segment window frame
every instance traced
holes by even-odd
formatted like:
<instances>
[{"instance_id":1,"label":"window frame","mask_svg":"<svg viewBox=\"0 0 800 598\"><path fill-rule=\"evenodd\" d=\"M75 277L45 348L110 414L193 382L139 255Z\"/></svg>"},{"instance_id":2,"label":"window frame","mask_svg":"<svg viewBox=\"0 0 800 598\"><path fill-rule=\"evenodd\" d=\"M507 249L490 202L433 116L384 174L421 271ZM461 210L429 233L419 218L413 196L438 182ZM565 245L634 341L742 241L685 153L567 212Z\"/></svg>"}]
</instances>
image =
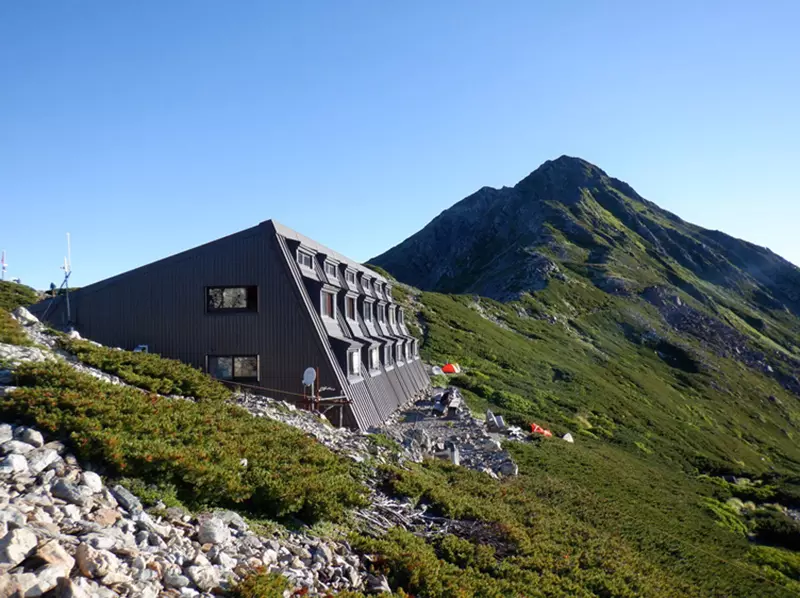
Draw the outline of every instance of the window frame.
<instances>
[{"instance_id":1,"label":"window frame","mask_svg":"<svg viewBox=\"0 0 800 598\"><path fill-rule=\"evenodd\" d=\"M346 270L345 271L345 279L348 284L353 284L351 285L356 286L357 282L356 281L356 273L354 270L348 269Z\"/></svg>"},{"instance_id":2,"label":"window frame","mask_svg":"<svg viewBox=\"0 0 800 598\"><path fill-rule=\"evenodd\" d=\"M207 354L205 358L206 366L206 373L215 379L226 382L246 384L249 383L259 383L261 376L261 369L260 354L228 354L224 355L214 354ZM236 359L256 358L256 377L250 377L236 376ZM211 369L211 359L225 359L227 358L231 359L231 378L222 378L215 376Z\"/></svg>"},{"instance_id":3,"label":"window frame","mask_svg":"<svg viewBox=\"0 0 800 598\"><path fill-rule=\"evenodd\" d=\"M361 283L361 287L365 293L366 294L371 295L372 293L371 285L371 281L370 277L362 276Z\"/></svg>"},{"instance_id":4,"label":"window frame","mask_svg":"<svg viewBox=\"0 0 800 598\"><path fill-rule=\"evenodd\" d=\"M380 324L385 324L386 320L386 305L379 302L377 312L377 319Z\"/></svg>"},{"instance_id":5,"label":"window frame","mask_svg":"<svg viewBox=\"0 0 800 598\"><path fill-rule=\"evenodd\" d=\"M388 311L389 325L391 326L395 326L396 322L396 318L395 309L391 306L390 305Z\"/></svg>"},{"instance_id":6,"label":"window frame","mask_svg":"<svg viewBox=\"0 0 800 598\"><path fill-rule=\"evenodd\" d=\"M391 368L394 362L393 359L393 354L394 352L391 344L386 344L384 347L384 366L387 368Z\"/></svg>"},{"instance_id":7,"label":"window frame","mask_svg":"<svg viewBox=\"0 0 800 598\"><path fill-rule=\"evenodd\" d=\"M352 350L348 350L346 354L347 372L348 377L361 377L361 364L360 349L354 349Z\"/></svg>"},{"instance_id":8,"label":"window frame","mask_svg":"<svg viewBox=\"0 0 800 598\"><path fill-rule=\"evenodd\" d=\"M296 258L298 264L302 267L308 269L313 270L313 263L314 257L312 253L301 248L298 248ZM301 260L301 256L308 258L308 264L306 264Z\"/></svg>"},{"instance_id":9,"label":"window frame","mask_svg":"<svg viewBox=\"0 0 800 598\"><path fill-rule=\"evenodd\" d=\"M362 316L365 322L371 324L373 321L373 301L364 301L362 308Z\"/></svg>"},{"instance_id":10,"label":"window frame","mask_svg":"<svg viewBox=\"0 0 800 598\"><path fill-rule=\"evenodd\" d=\"M333 319L335 320L337 315L336 294L334 291L323 289L320 292L320 315L323 317ZM325 309L328 304L331 308L331 314L326 314ZM327 301L328 297L330 297L330 301Z\"/></svg>"},{"instance_id":11,"label":"window frame","mask_svg":"<svg viewBox=\"0 0 800 598\"><path fill-rule=\"evenodd\" d=\"M357 321L356 313L357 305L356 301L356 297L351 295L345 295L345 318L349 321ZM348 307L352 305L352 310Z\"/></svg>"},{"instance_id":12,"label":"window frame","mask_svg":"<svg viewBox=\"0 0 800 598\"><path fill-rule=\"evenodd\" d=\"M324 261L324 270L325 274L329 277L338 278L337 273L337 268L335 263L328 261Z\"/></svg>"},{"instance_id":13,"label":"window frame","mask_svg":"<svg viewBox=\"0 0 800 598\"><path fill-rule=\"evenodd\" d=\"M368 350L368 367L370 371L376 371L380 369L380 365L381 361L380 356L380 351L378 345L373 345Z\"/></svg>"},{"instance_id":14,"label":"window frame","mask_svg":"<svg viewBox=\"0 0 800 598\"><path fill-rule=\"evenodd\" d=\"M209 314L255 313L259 312L259 289L258 285L210 285L204 287L205 301L205 312ZM217 289L222 290L223 296L226 289L245 289L245 301L248 307L221 307L215 308L210 306L210 292ZM250 297L250 291L255 295Z\"/></svg>"}]
</instances>

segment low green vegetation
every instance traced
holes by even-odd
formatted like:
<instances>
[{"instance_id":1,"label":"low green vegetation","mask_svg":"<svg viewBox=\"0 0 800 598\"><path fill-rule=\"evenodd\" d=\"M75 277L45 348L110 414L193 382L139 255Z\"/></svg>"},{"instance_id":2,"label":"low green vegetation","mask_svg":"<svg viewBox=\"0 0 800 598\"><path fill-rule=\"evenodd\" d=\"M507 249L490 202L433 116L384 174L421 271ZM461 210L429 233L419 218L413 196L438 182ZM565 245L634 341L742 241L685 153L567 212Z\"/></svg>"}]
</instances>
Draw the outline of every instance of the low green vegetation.
<instances>
[{"instance_id":1,"label":"low green vegetation","mask_svg":"<svg viewBox=\"0 0 800 598\"><path fill-rule=\"evenodd\" d=\"M234 591L235 598L284 598L286 590L292 589L287 579L279 574L260 571L247 576L242 582L238 584ZM345 591L336 593L330 593L324 598L366 598L364 593ZM300 598L306 593L302 590L296 590L291 596ZM395 594L399 598L407 598L405 593ZM384 594L380 596L388 596Z\"/></svg>"},{"instance_id":2,"label":"low green vegetation","mask_svg":"<svg viewBox=\"0 0 800 598\"><path fill-rule=\"evenodd\" d=\"M307 522L341 519L347 507L362 503L362 490L352 466L294 428L265 418L255 418L241 408L218 402L168 399L132 388L108 383L78 372L61 362L29 363L18 368L15 373L20 388L7 394L0 404L0 413L7 418L17 418L66 438L81 459L105 465L109 476L138 478L157 487L171 489L173 496L188 505L230 507L259 516L275 518L297 517Z\"/></svg>"},{"instance_id":3,"label":"low green vegetation","mask_svg":"<svg viewBox=\"0 0 800 598\"><path fill-rule=\"evenodd\" d=\"M13 318L9 312L4 309L0 309L0 343L4 343L25 346L29 346L33 344L22 329L21 325Z\"/></svg>"},{"instance_id":4,"label":"low green vegetation","mask_svg":"<svg viewBox=\"0 0 800 598\"><path fill-rule=\"evenodd\" d=\"M129 384L160 394L190 396L200 401L223 401L231 396L231 392L224 385L198 370L177 360L163 358L154 354L120 350L97 345L84 340L78 340L61 337L58 341L63 348L76 356L81 362L117 376Z\"/></svg>"},{"instance_id":5,"label":"low green vegetation","mask_svg":"<svg viewBox=\"0 0 800 598\"><path fill-rule=\"evenodd\" d=\"M24 285L8 281L0 281L0 309L8 311L12 311L20 306L28 306L38 301L38 293L33 289Z\"/></svg>"}]
</instances>

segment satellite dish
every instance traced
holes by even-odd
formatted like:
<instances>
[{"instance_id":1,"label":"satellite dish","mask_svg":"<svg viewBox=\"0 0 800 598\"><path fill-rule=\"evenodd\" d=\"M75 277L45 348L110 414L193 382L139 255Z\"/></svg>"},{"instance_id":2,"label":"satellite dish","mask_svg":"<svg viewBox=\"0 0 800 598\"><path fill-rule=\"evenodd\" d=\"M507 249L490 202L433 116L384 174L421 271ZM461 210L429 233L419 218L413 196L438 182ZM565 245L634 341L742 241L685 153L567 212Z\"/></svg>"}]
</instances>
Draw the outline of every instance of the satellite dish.
<instances>
[{"instance_id":1,"label":"satellite dish","mask_svg":"<svg viewBox=\"0 0 800 598\"><path fill-rule=\"evenodd\" d=\"M311 367L307 367L303 374L302 382L304 386L312 386L316 379L316 370Z\"/></svg>"}]
</instances>

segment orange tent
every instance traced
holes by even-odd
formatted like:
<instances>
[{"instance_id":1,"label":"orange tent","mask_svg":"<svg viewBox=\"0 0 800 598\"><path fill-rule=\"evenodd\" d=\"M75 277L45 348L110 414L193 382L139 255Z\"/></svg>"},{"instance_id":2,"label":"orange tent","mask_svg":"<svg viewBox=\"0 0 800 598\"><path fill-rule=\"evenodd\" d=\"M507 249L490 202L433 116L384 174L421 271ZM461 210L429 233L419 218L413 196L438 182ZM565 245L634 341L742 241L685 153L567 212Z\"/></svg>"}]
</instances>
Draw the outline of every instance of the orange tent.
<instances>
[{"instance_id":1,"label":"orange tent","mask_svg":"<svg viewBox=\"0 0 800 598\"><path fill-rule=\"evenodd\" d=\"M445 364L442 368L442 373L455 374L460 373L460 368L457 364L447 363L449 364Z\"/></svg>"},{"instance_id":2,"label":"orange tent","mask_svg":"<svg viewBox=\"0 0 800 598\"><path fill-rule=\"evenodd\" d=\"M531 423L531 433L540 434L546 437L552 437L552 433L550 430L542 428L542 427L535 423Z\"/></svg>"}]
</instances>

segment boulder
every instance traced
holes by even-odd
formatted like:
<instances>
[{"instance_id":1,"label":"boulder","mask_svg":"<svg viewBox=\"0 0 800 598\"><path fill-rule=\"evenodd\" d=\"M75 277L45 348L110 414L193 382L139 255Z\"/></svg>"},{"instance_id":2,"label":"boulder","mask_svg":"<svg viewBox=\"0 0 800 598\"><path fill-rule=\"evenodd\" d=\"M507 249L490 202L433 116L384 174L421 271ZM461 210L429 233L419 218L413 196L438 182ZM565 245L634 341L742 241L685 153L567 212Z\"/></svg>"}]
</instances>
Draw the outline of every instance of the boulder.
<instances>
[{"instance_id":1,"label":"boulder","mask_svg":"<svg viewBox=\"0 0 800 598\"><path fill-rule=\"evenodd\" d=\"M81 583L77 582L73 582L69 577L63 577L58 580L57 589L57 595L61 598L89 598L89 594Z\"/></svg>"},{"instance_id":2,"label":"boulder","mask_svg":"<svg viewBox=\"0 0 800 598\"><path fill-rule=\"evenodd\" d=\"M58 479L53 485L51 489L53 496L79 506L83 506L87 505L89 501L89 497L82 493L76 485L66 481L65 479Z\"/></svg>"},{"instance_id":3,"label":"boulder","mask_svg":"<svg viewBox=\"0 0 800 598\"><path fill-rule=\"evenodd\" d=\"M67 576L68 572L63 565L58 565L48 564L35 571L35 582L29 587L25 593L25 598L35 598L48 592L56 587L59 579Z\"/></svg>"},{"instance_id":4,"label":"boulder","mask_svg":"<svg viewBox=\"0 0 800 598\"><path fill-rule=\"evenodd\" d=\"M24 455L34 450L35 447L27 443L17 440L9 440L0 445L0 454L6 455L11 454L19 454Z\"/></svg>"},{"instance_id":5,"label":"boulder","mask_svg":"<svg viewBox=\"0 0 800 598\"><path fill-rule=\"evenodd\" d=\"M12 474L27 471L28 469L28 462L24 456L19 454L8 454L0 463L0 474Z\"/></svg>"},{"instance_id":6,"label":"boulder","mask_svg":"<svg viewBox=\"0 0 800 598\"><path fill-rule=\"evenodd\" d=\"M15 309L12 312L16 319L25 326L30 326L39 323L39 320L24 307L20 306Z\"/></svg>"},{"instance_id":7,"label":"boulder","mask_svg":"<svg viewBox=\"0 0 800 598\"><path fill-rule=\"evenodd\" d=\"M40 448L30 452L27 456L28 464L32 472L37 475L46 469L55 462L61 458L56 450L49 448Z\"/></svg>"},{"instance_id":8,"label":"boulder","mask_svg":"<svg viewBox=\"0 0 800 598\"><path fill-rule=\"evenodd\" d=\"M163 575L162 581L165 587L169 588L180 589L186 587L191 583L188 577L183 575L169 572Z\"/></svg>"},{"instance_id":9,"label":"boulder","mask_svg":"<svg viewBox=\"0 0 800 598\"><path fill-rule=\"evenodd\" d=\"M15 437L21 441L31 445L36 448L43 446L44 442L43 435L37 430L27 427L20 426L15 431Z\"/></svg>"},{"instance_id":10,"label":"boulder","mask_svg":"<svg viewBox=\"0 0 800 598\"><path fill-rule=\"evenodd\" d=\"M217 570L210 566L199 566L195 565L187 568L186 571L188 577L202 592L209 592L219 585L220 579Z\"/></svg>"},{"instance_id":11,"label":"boulder","mask_svg":"<svg viewBox=\"0 0 800 598\"><path fill-rule=\"evenodd\" d=\"M119 561L115 555L107 550L95 549L85 542L83 542L78 547L76 551L76 560L81 573L85 576L91 578L101 578L118 570L120 565Z\"/></svg>"},{"instance_id":12,"label":"boulder","mask_svg":"<svg viewBox=\"0 0 800 598\"><path fill-rule=\"evenodd\" d=\"M131 513L137 512L142 510L142 505L138 498L121 485L116 485L110 490L113 496L124 509Z\"/></svg>"},{"instance_id":13,"label":"boulder","mask_svg":"<svg viewBox=\"0 0 800 598\"><path fill-rule=\"evenodd\" d=\"M97 473L90 471L84 471L82 474L82 483L93 493L98 493L102 491L103 487L102 479L100 477Z\"/></svg>"},{"instance_id":14,"label":"boulder","mask_svg":"<svg viewBox=\"0 0 800 598\"><path fill-rule=\"evenodd\" d=\"M231 536L229 528L225 522L215 517L211 517L200 524L198 532L198 541L202 544L223 544L229 541Z\"/></svg>"},{"instance_id":15,"label":"boulder","mask_svg":"<svg viewBox=\"0 0 800 598\"><path fill-rule=\"evenodd\" d=\"M14 429L10 424L6 423L0 423L0 445L12 439L14 434Z\"/></svg>"},{"instance_id":16,"label":"boulder","mask_svg":"<svg viewBox=\"0 0 800 598\"><path fill-rule=\"evenodd\" d=\"M574 443L574 439L570 432L564 434L563 439L564 440L569 443Z\"/></svg>"},{"instance_id":17,"label":"boulder","mask_svg":"<svg viewBox=\"0 0 800 598\"><path fill-rule=\"evenodd\" d=\"M57 540L53 539L46 542L38 549L36 556L47 564L61 566L67 573L71 571L75 564L75 560L61 545Z\"/></svg>"},{"instance_id":18,"label":"boulder","mask_svg":"<svg viewBox=\"0 0 800 598\"><path fill-rule=\"evenodd\" d=\"M10 531L0 540L0 569L9 569L17 565L30 555L35 549L38 543L37 537L30 529L24 528L18 528Z\"/></svg>"}]
</instances>

